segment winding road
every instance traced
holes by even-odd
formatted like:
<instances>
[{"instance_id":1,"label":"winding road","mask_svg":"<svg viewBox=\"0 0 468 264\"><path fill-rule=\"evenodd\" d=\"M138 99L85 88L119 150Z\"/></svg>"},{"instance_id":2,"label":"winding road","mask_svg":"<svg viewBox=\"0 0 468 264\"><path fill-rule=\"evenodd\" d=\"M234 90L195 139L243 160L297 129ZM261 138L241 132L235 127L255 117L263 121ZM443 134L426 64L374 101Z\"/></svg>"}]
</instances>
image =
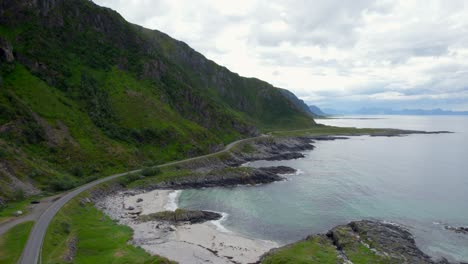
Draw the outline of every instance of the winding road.
<instances>
[{"instance_id":1,"label":"winding road","mask_svg":"<svg viewBox=\"0 0 468 264\"><path fill-rule=\"evenodd\" d=\"M49 225L56 213L69 201L81 193L97 185L123 176L132 173L140 172L141 169L118 174L112 175L86 184L65 194L49 206L40 216L34 225L19 261L20 264L29 264L42 263L41 254L43 242L46 233ZM243 142L248 141L266 136L264 135L256 137L248 138L235 141L227 145L223 150L205 155L172 162L156 166L160 168L203 158L205 158L229 151L231 149L236 145Z\"/></svg>"}]
</instances>

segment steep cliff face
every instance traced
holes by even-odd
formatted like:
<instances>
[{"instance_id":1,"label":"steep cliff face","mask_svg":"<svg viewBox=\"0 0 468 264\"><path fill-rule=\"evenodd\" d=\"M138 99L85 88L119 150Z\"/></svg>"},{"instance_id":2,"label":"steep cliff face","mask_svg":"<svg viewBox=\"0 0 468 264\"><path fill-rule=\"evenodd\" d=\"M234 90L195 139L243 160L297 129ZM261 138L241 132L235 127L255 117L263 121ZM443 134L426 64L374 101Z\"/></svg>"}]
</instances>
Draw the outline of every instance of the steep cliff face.
<instances>
[{"instance_id":1,"label":"steep cliff face","mask_svg":"<svg viewBox=\"0 0 468 264\"><path fill-rule=\"evenodd\" d=\"M241 137L256 135L262 130L311 127L315 124L312 118L295 104L293 100L278 89L258 79L244 78L207 59L184 43L173 39L162 32L147 29L128 23L117 13L107 8L100 7L88 0L5 0L0 2L0 143L2 147L1 162L21 182L44 189L66 189L101 175L148 163L155 163L204 153L218 149L222 144ZM4 197L12 191L10 178L0 171L0 193Z\"/></svg>"}]
</instances>

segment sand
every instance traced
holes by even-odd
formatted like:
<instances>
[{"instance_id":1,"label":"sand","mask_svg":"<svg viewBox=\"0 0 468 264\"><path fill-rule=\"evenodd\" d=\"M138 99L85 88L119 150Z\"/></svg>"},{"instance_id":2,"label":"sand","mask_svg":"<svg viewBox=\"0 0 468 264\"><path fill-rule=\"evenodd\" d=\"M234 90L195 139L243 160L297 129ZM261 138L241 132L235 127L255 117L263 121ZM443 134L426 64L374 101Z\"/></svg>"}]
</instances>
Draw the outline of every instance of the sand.
<instances>
[{"instance_id":1,"label":"sand","mask_svg":"<svg viewBox=\"0 0 468 264\"><path fill-rule=\"evenodd\" d=\"M179 191L167 190L157 190L144 193L123 192L107 197L96 205L112 218L117 220L122 224L128 225L135 231L131 243L144 249L151 254L155 254L169 258L182 264L187 263L250 263L257 262L262 255L271 249L279 246L276 242L248 238L220 227L220 221L210 221L198 224L186 224L173 225L159 221L141 222L136 221L136 214L144 215L156 212L177 209L176 199ZM140 198L143 201L137 202Z\"/></svg>"}]
</instances>

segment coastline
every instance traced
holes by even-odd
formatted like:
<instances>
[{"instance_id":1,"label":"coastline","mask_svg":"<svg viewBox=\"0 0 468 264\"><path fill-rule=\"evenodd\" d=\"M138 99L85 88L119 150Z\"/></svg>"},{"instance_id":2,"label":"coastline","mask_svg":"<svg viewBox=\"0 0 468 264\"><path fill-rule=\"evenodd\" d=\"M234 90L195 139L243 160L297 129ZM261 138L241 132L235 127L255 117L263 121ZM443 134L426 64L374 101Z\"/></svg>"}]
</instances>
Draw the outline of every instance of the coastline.
<instances>
[{"instance_id":1,"label":"coastline","mask_svg":"<svg viewBox=\"0 0 468 264\"><path fill-rule=\"evenodd\" d=\"M116 221L133 229L134 233L131 244L141 247L151 254L163 256L180 263L253 263L258 261L263 254L279 246L276 242L249 238L228 230L220 224L226 216L224 213L221 219L194 224L186 223L169 223L162 221L153 221L143 222L138 220L138 215L146 215L171 209L175 209L173 205L181 191L175 190L154 190L147 192L135 192L123 191L108 196L96 203L96 206Z\"/></svg>"},{"instance_id":2,"label":"coastline","mask_svg":"<svg viewBox=\"0 0 468 264\"><path fill-rule=\"evenodd\" d=\"M103 192L98 195L101 199L96 202L96 206L103 211L113 219L133 229L134 235L130 243L141 248L154 255L159 255L183 263L254 263L265 260L264 257L275 251L280 245L272 241L266 241L246 238L234 233L224 230L218 225L223 219L213 220L202 223L191 224L187 223L171 224L160 221L138 222L138 215L145 215L178 208L176 203L178 192L173 190L210 187L230 187L242 185L255 185L282 181L288 178L281 176L302 174L299 170L284 166L253 168L248 168L248 163L259 160L284 160L304 157L302 152L306 150L313 150L315 141L343 139L348 137L288 137L280 138L259 139L251 143L251 147L242 146L231 151L228 155L190 161L175 167L175 171L191 171L188 175L174 180L157 182L144 181L125 191L121 189L116 192ZM404 235L401 241L408 242L408 247L401 252L415 252L427 263L440 263L426 259L427 255L418 250L410 236L399 229ZM339 255L345 255L340 249L340 244L338 240L326 238L332 248L337 249ZM390 245L383 243L382 251L391 250ZM372 226L381 227L379 223L373 223ZM375 235L380 240L386 237ZM385 228L391 225L383 223ZM363 233L369 230L366 226ZM137 203L138 198L143 200Z\"/></svg>"}]
</instances>

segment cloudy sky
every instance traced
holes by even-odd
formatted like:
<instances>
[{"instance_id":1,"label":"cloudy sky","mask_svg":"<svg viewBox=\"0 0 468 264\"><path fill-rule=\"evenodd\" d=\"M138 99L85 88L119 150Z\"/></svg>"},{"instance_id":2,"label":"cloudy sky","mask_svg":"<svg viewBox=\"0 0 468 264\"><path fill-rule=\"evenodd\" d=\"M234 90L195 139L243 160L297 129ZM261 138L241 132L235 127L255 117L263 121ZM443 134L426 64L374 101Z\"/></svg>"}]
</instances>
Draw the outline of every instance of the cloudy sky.
<instances>
[{"instance_id":1,"label":"cloudy sky","mask_svg":"<svg viewBox=\"0 0 468 264\"><path fill-rule=\"evenodd\" d=\"M435 1L429 0L411 1L331 0L325 1L315 0L110 0L94 0L97 4L111 8L122 14L128 21L153 29L157 29L185 42L209 58L244 76L260 78L278 87L287 88L308 103L338 109L354 109L362 107L421 108L425 109L440 108L456 110L468 110L468 1L463 0Z\"/></svg>"}]
</instances>

